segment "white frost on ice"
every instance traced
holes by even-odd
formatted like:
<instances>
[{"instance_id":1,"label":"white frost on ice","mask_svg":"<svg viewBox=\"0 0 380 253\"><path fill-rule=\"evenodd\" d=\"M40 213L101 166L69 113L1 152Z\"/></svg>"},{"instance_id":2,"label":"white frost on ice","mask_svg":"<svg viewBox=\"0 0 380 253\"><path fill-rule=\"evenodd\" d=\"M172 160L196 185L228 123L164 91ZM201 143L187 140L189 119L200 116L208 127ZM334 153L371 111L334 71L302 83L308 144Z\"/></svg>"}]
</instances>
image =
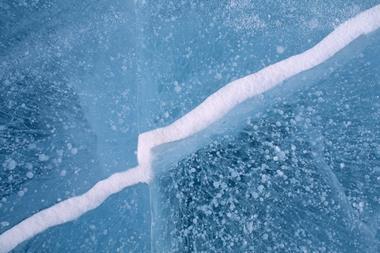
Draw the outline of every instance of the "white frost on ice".
<instances>
[{"instance_id":1,"label":"white frost on ice","mask_svg":"<svg viewBox=\"0 0 380 253\"><path fill-rule=\"evenodd\" d=\"M33 172L29 171L26 173L27 178L31 179L31 177L32 179L34 175Z\"/></svg>"},{"instance_id":2,"label":"white frost on ice","mask_svg":"<svg viewBox=\"0 0 380 253\"><path fill-rule=\"evenodd\" d=\"M49 160L49 156L45 154L39 154L38 158L40 162L41 161L48 161Z\"/></svg>"},{"instance_id":3,"label":"white frost on ice","mask_svg":"<svg viewBox=\"0 0 380 253\"><path fill-rule=\"evenodd\" d=\"M4 169L11 170L15 169L17 165L17 162L11 158L8 159L7 158L3 164Z\"/></svg>"},{"instance_id":4,"label":"white frost on ice","mask_svg":"<svg viewBox=\"0 0 380 253\"><path fill-rule=\"evenodd\" d=\"M276 51L279 55L280 54L284 53L285 49L283 46L278 46L276 47Z\"/></svg>"}]
</instances>

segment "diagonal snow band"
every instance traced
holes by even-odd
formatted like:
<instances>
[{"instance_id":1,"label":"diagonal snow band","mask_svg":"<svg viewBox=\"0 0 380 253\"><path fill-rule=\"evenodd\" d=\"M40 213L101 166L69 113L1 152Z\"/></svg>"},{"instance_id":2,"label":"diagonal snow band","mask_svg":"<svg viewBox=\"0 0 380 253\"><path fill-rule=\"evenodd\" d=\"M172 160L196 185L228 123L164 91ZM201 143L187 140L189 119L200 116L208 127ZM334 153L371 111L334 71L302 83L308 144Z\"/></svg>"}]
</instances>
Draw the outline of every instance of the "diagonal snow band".
<instances>
[{"instance_id":1,"label":"diagonal snow band","mask_svg":"<svg viewBox=\"0 0 380 253\"><path fill-rule=\"evenodd\" d=\"M302 53L288 58L265 68L255 73L234 81L228 84L210 96L198 106L168 126L139 134L137 154L139 165L124 172L114 174L108 178L97 183L87 192L79 196L68 199L41 211L24 220L0 235L0 252L8 252L24 241L51 227L71 221L102 204L109 196L120 191L129 186L139 183L149 183L153 178L151 167L152 149L163 144L183 139L197 133L221 118L236 106L246 100L270 89L293 76L323 63L360 36L374 31L380 27L380 4L370 9L364 11L340 25L320 42L310 49Z\"/></svg>"}]
</instances>

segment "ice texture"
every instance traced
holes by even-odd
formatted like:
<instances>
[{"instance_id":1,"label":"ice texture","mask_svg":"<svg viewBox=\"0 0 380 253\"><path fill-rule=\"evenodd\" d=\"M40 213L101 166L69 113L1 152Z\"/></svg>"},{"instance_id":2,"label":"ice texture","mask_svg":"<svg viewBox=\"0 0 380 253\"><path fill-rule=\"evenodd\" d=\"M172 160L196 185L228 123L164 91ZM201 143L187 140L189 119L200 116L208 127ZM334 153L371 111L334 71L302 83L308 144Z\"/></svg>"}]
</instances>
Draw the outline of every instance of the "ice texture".
<instances>
[{"instance_id":1,"label":"ice texture","mask_svg":"<svg viewBox=\"0 0 380 253\"><path fill-rule=\"evenodd\" d=\"M134 1L97 2L5 1L0 4L3 11L0 48L1 58L1 149L1 220L0 251L8 251L18 244L52 226L75 220L62 226L52 228L21 245L17 251L159 251L220 251L223 245L225 251L309 251L378 251L377 177L380 148L377 131L378 69L376 42L379 36L368 33L377 29L379 22L378 7L349 18L376 4L372 1L326 3L319 1L312 3L276 3L273 12L264 1L235 0L222 2ZM215 210L187 199L202 200L204 196L198 191L208 187L214 191L223 204L233 210L221 214L227 217L198 221L203 215L188 218L187 213L200 211L214 215ZM236 191L243 191L253 188L248 197L261 202L249 209L256 218L264 212L268 220L257 228L254 220L248 220L238 230L227 221L237 217L244 220L248 214L236 212L247 202L235 203ZM214 177L199 188L186 187L187 180L199 180L190 176L184 181L182 173L205 173ZM338 86L367 75L353 99L349 96L354 89L333 91ZM305 189L301 200L288 197L270 198L272 184L291 195ZM344 55L359 56L357 66L351 60L334 66L335 54L344 48ZM241 177L235 166L236 160L241 162L248 185L234 185L227 180ZM315 91L319 105L315 105L307 92L324 82L332 79L329 89ZM120 190L139 182L150 183L152 209L150 225L147 185ZM300 97L290 88L280 90L286 97L270 89L286 80L287 87L300 87ZM258 148L268 146L265 151L252 153L246 146L254 138L259 140ZM292 213L285 217L281 214L299 205L304 212L294 212L301 221L292 222ZM307 76L288 78L319 65L319 72L310 72L316 80ZM311 219L303 203L308 199L310 209L318 207L317 218ZM368 173L360 174L363 170L349 170L356 161L362 161L358 167L370 168ZM293 203L283 208L267 210L271 205L287 202ZM293 128L286 129L283 135L281 126L290 124L279 115L288 117ZM165 179L169 174L174 176L175 191ZM297 229L295 242L283 235ZM239 110L240 103L254 98L254 103ZM176 227L167 235L166 222L175 223ZM250 137L243 142L239 133L241 128ZM204 170L189 165L194 157ZM345 115L358 113L364 117L348 119ZM209 170L209 164L220 163L220 169ZM180 203L168 202L174 193ZM289 146L281 145L289 139L297 139ZM282 221L290 230L274 226ZM248 168L251 161L257 165L252 173ZM331 200L338 203L333 211L329 209ZM289 153L299 160L300 164L289 160ZM199 229L210 229L205 239ZM284 185L289 176L293 179L288 188ZM230 121L240 122L236 128L229 125ZM360 35L366 36L345 48ZM286 105L277 104L278 99L288 101ZM186 138L183 142L159 146ZM215 135L207 135L208 131L220 131ZM332 103L339 109L331 113ZM252 138L256 130L263 134ZM252 118L246 115L262 112ZM258 95L268 90L263 99ZM151 152L157 147L158 157ZM196 225L188 227L189 219ZM321 209L318 196L325 206ZM174 215L178 208L184 212ZM295 179L299 188L293 188ZM113 193L119 193L104 202ZM290 164L295 170L287 171Z\"/></svg>"},{"instance_id":2,"label":"ice texture","mask_svg":"<svg viewBox=\"0 0 380 253\"><path fill-rule=\"evenodd\" d=\"M379 248L379 175L376 169L379 165L379 158L376 154L380 133L379 89L380 67L378 57L368 61L370 55L380 55L380 48L374 43L364 52L338 68L328 77L286 98L279 99L259 112L253 113L244 120L244 124L233 133L212 136L213 141L159 173L152 186L153 216L153 243L157 252L222 252L377 252Z\"/></svg>"}]
</instances>

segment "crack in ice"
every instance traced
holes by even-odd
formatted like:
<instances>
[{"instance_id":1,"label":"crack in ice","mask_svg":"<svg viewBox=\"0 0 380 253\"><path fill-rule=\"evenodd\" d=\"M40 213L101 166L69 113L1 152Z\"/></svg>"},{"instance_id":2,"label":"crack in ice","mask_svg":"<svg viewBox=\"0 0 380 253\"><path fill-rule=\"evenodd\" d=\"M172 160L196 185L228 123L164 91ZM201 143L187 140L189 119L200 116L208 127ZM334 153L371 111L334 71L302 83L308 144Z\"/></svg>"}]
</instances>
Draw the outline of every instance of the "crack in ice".
<instances>
[{"instance_id":1,"label":"crack in ice","mask_svg":"<svg viewBox=\"0 0 380 253\"><path fill-rule=\"evenodd\" d=\"M22 221L0 235L0 252L6 252L10 251L23 242L51 227L71 221L102 204L109 196L122 190L127 187L140 183L149 183L154 176L151 168L152 156L152 149L163 144L184 139L204 129L221 118L239 104L248 99L269 90L284 81L293 76L323 63L360 36L374 31L380 27L380 4L362 12L340 25L320 42L310 49L269 66L255 73L234 81L228 84L208 97L195 108L168 126L142 133L138 137L138 146L137 150L138 166L124 172L116 173L94 185L90 190L83 194L63 201L39 212Z\"/></svg>"}]
</instances>

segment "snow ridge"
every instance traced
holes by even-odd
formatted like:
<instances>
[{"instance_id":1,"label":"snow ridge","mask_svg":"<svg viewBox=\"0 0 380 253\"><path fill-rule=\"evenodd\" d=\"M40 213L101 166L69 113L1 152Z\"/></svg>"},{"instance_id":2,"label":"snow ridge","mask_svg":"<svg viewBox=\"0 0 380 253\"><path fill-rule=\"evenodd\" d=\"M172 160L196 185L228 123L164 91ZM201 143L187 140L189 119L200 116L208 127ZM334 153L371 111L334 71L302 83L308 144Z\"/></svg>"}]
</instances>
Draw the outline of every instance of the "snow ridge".
<instances>
[{"instance_id":1,"label":"snow ridge","mask_svg":"<svg viewBox=\"0 0 380 253\"><path fill-rule=\"evenodd\" d=\"M153 178L153 172L151 166L153 148L163 144L184 139L204 129L222 117L236 106L246 100L267 91L289 78L323 63L360 36L365 35L376 30L380 27L380 3L343 23L321 41L313 47L300 54L295 55L267 67L255 73L234 81L228 84L211 95L191 111L169 125L164 127L145 132L139 135L138 140L137 156L139 165L120 173L116 173L94 185L90 190L83 194L63 201L31 216L0 235L0 253L10 251L23 242L51 227L71 221L102 204L109 196L122 190L127 187L140 183L149 183Z\"/></svg>"}]
</instances>

